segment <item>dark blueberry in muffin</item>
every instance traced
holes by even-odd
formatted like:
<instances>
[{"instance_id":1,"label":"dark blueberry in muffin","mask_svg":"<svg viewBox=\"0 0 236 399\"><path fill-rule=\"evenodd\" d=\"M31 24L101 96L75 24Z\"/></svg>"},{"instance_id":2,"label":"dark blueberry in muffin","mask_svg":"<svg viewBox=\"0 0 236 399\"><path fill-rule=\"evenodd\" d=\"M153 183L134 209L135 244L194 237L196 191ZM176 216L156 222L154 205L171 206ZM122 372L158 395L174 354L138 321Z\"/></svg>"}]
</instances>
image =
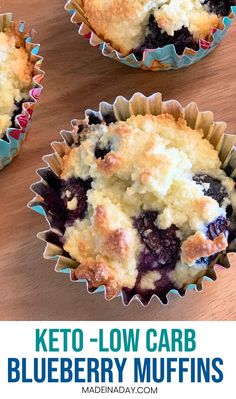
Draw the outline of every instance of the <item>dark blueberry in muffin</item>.
<instances>
[{"instance_id":1,"label":"dark blueberry in muffin","mask_svg":"<svg viewBox=\"0 0 236 399\"><path fill-rule=\"evenodd\" d=\"M206 234L209 239L213 240L222 233L227 237L228 237L229 232L230 224L229 220L222 216L221 216L207 226L207 230ZM208 265L216 258L217 254L215 254L215 255L203 258L197 259L196 264L204 265Z\"/></svg>"},{"instance_id":2,"label":"dark blueberry in muffin","mask_svg":"<svg viewBox=\"0 0 236 399\"><path fill-rule=\"evenodd\" d=\"M208 5L210 11L218 15L225 16L229 15L231 7L236 4L235 0L208 0L203 3Z\"/></svg>"},{"instance_id":3,"label":"dark blueberry in muffin","mask_svg":"<svg viewBox=\"0 0 236 399\"><path fill-rule=\"evenodd\" d=\"M90 125L95 124L99 124L103 122L104 121L107 125L108 125L117 121L116 117L115 116L113 111L111 111L103 116L103 120L101 118L99 113L92 111L87 114L88 116L89 121L88 124Z\"/></svg>"},{"instance_id":4,"label":"dark blueberry in muffin","mask_svg":"<svg viewBox=\"0 0 236 399\"><path fill-rule=\"evenodd\" d=\"M144 211L141 215L134 220L134 226L137 230L144 248L141 252L139 258L139 264L138 266L139 270L155 270L160 268L164 268L170 270L174 268L179 256L181 240L176 236L177 227L173 225L167 229L162 230L157 227L155 223L158 213L154 211Z\"/></svg>"},{"instance_id":5,"label":"dark blueberry in muffin","mask_svg":"<svg viewBox=\"0 0 236 399\"><path fill-rule=\"evenodd\" d=\"M86 213L87 209L87 192L91 187L92 179L83 180L79 178L72 178L62 183L63 185L61 191L61 196L67 210L67 218L66 225L72 225L76 219L83 219ZM68 203L71 201L75 201L75 205L70 210L68 207Z\"/></svg>"},{"instance_id":6,"label":"dark blueberry in muffin","mask_svg":"<svg viewBox=\"0 0 236 399\"><path fill-rule=\"evenodd\" d=\"M90 112L88 115L88 120L89 118L88 124L91 125L96 124L94 125L99 124L102 122L97 112L96 113L94 112Z\"/></svg>"},{"instance_id":7,"label":"dark blueberry in muffin","mask_svg":"<svg viewBox=\"0 0 236 399\"><path fill-rule=\"evenodd\" d=\"M15 109L12 115L11 120L11 128L15 128L17 127L15 121L16 116L21 114L23 107L23 103L27 102L25 101L27 100L22 100L18 102L16 101L14 101L14 104L16 108Z\"/></svg>"},{"instance_id":8,"label":"dark blueberry in muffin","mask_svg":"<svg viewBox=\"0 0 236 399\"><path fill-rule=\"evenodd\" d=\"M99 158L104 159L104 158L111 150L111 148L109 144L108 146L104 148L100 148L100 147L98 144L95 149L95 152L94 153L96 158L99 159Z\"/></svg>"},{"instance_id":9,"label":"dark blueberry in muffin","mask_svg":"<svg viewBox=\"0 0 236 399\"><path fill-rule=\"evenodd\" d=\"M87 192L91 187L92 179L83 180L79 178L72 178L66 181L61 180L51 169L40 169L39 174L47 184L43 183L38 183L33 187L34 191L44 198L44 201L39 203L43 208L52 227L58 230L62 233L64 233L66 227L74 223L77 218L83 219L87 210ZM69 209L67 203L75 198L76 204L75 209Z\"/></svg>"},{"instance_id":10,"label":"dark blueberry in muffin","mask_svg":"<svg viewBox=\"0 0 236 399\"><path fill-rule=\"evenodd\" d=\"M194 175L193 180L198 184L205 184L205 183L210 186L207 189L203 186L204 195L211 197L216 200L219 204L221 206L224 200L228 195L226 189L222 186L221 181L217 179L205 174Z\"/></svg>"},{"instance_id":11,"label":"dark blueberry in muffin","mask_svg":"<svg viewBox=\"0 0 236 399\"><path fill-rule=\"evenodd\" d=\"M226 216L228 219L232 217L231 216L233 215L233 209L232 205L228 205L226 209Z\"/></svg>"},{"instance_id":12,"label":"dark blueberry in muffin","mask_svg":"<svg viewBox=\"0 0 236 399\"><path fill-rule=\"evenodd\" d=\"M197 260L196 259L196 264L199 265L206 266L210 265L210 264L214 259L216 255L212 256L201 258Z\"/></svg>"},{"instance_id":13,"label":"dark blueberry in muffin","mask_svg":"<svg viewBox=\"0 0 236 399\"><path fill-rule=\"evenodd\" d=\"M108 125L112 123L115 123L117 120L114 114L114 112L110 111L112 112L110 112L105 115L103 115L103 119L106 124Z\"/></svg>"},{"instance_id":14,"label":"dark blueberry in muffin","mask_svg":"<svg viewBox=\"0 0 236 399\"><path fill-rule=\"evenodd\" d=\"M181 55L186 47L191 48L195 50L199 50L199 45L194 41L193 37L187 28L184 27L180 30L175 32L173 36L169 36L166 32L162 32L162 31L157 24L155 18L152 14L149 19L149 27L150 33L146 37L144 43L137 49L133 51L135 55L138 60L142 60L143 54L144 49L154 49L159 47L163 47L170 44L174 44L176 49L177 54Z\"/></svg>"},{"instance_id":15,"label":"dark blueberry in muffin","mask_svg":"<svg viewBox=\"0 0 236 399\"><path fill-rule=\"evenodd\" d=\"M50 169L49 171L41 170L40 174L47 184L43 182L37 183L33 186L34 191L42 197L44 198L44 202L35 203L35 205L39 205L43 208L52 227L58 230L63 234L65 230L65 224L67 217L67 212L63 201L60 195L61 186L61 182L54 173ZM49 184L50 182L51 186L47 185Z\"/></svg>"},{"instance_id":16,"label":"dark blueberry in muffin","mask_svg":"<svg viewBox=\"0 0 236 399\"><path fill-rule=\"evenodd\" d=\"M217 236L218 237L222 232L227 238L230 224L229 220L222 216L221 216L216 219L216 220L212 222L207 226L207 230L206 234L207 236L210 240L214 240Z\"/></svg>"},{"instance_id":17,"label":"dark blueberry in muffin","mask_svg":"<svg viewBox=\"0 0 236 399\"><path fill-rule=\"evenodd\" d=\"M195 41L194 40L192 35L187 28L184 27L180 30L175 32L173 38L169 39L169 43L167 44L174 44L175 46L176 51L178 55L182 55L186 47L189 48L190 48L196 51L199 49L199 46L197 42Z\"/></svg>"},{"instance_id":18,"label":"dark blueberry in muffin","mask_svg":"<svg viewBox=\"0 0 236 399\"><path fill-rule=\"evenodd\" d=\"M138 276L137 279L135 287L132 289L125 288L122 290L124 302L126 304L128 304L134 296L135 295L139 295L139 296L141 300L144 305L147 305L153 295L156 294L160 299L162 303L166 304L167 300L166 296L169 291L174 288L173 285L173 281L171 281L165 271L159 271L161 275L161 278L157 280L154 284L155 288L153 289L142 289L140 285L142 277L146 275L144 271L140 271Z\"/></svg>"}]
</instances>

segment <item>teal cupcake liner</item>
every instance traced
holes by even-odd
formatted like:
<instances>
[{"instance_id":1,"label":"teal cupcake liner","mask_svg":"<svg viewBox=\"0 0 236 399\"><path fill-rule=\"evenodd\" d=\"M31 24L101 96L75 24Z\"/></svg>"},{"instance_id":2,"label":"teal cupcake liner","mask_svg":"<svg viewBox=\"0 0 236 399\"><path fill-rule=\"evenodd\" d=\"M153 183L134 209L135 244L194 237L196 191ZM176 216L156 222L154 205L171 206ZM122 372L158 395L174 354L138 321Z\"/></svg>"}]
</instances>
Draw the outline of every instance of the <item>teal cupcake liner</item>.
<instances>
[{"instance_id":1,"label":"teal cupcake liner","mask_svg":"<svg viewBox=\"0 0 236 399\"><path fill-rule=\"evenodd\" d=\"M81 126L87 126L89 121L89 115L101 121L107 121L112 114L118 120L125 120L132 115L144 114L149 113L156 115L163 113L170 113L176 118L183 116L191 128L202 128L205 136L217 150L221 159L223 168L227 174L236 180L236 149L234 145L236 141L236 136L225 134L226 124L222 122L214 122L212 112L199 112L196 103L191 103L184 109L176 100L164 102L160 93L156 93L149 97L146 97L140 93L135 93L130 101L120 96L116 98L114 104L110 104L105 102L100 103L99 111L85 110L85 120L74 120L71 122L73 129L70 131L61 131L60 135L64 141L53 142L52 147L55 153L44 156L43 159L47 166L36 171L41 180L31 185L31 190L35 196L33 200L27 206L47 219L49 230L38 233L38 238L42 240L46 243L46 248L44 254L44 258L53 260L56 264L55 271L71 275L70 278L74 283L81 282L85 282L89 293L98 292L104 292L106 296L104 286L91 290L86 280L75 280L74 275L74 270L78 267L78 263L69 257L65 252L61 244L61 240L63 233L58 226L60 226L60 216L55 209L48 212L47 205L49 200L48 194L54 192L58 183L54 176L60 176L62 169L62 158L73 146L77 141L77 133ZM161 303L167 304L169 300L169 293L174 293L180 296L184 296L187 291L194 289L201 292L205 280L215 281L217 277L215 269L220 267L229 268L230 264L228 257L229 252L236 257L236 236L225 252L221 254L208 266L205 275L201 275L196 278L194 284L190 284L180 289L173 288L168 291L165 296L160 297L156 294ZM152 297L146 303L144 298L137 295L132 298L139 300L145 307L149 303ZM126 305L123 294L121 294L123 304ZM54 219L56 213L56 223Z\"/></svg>"},{"instance_id":2,"label":"teal cupcake liner","mask_svg":"<svg viewBox=\"0 0 236 399\"><path fill-rule=\"evenodd\" d=\"M209 42L205 40L200 40L200 47L198 51L187 48L181 56L176 53L175 45L171 44L161 48L145 50L141 61L138 61L134 54L129 54L128 56L124 56L113 48L110 44L105 42L97 36L90 26L87 20L80 0L68 0L64 8L71 14L71 21L79 27L79 35L86 37L89 41L91 46L98 47L104 56L108 57L131 67L135 68L139 68L143 70L160 71L175 70L187 67L199 61L213 51L224 37L230 26L236 14L236 6L232 6L230 15L223 18L221 29L215 29L212 33L212 40Z\"/></svg>"},{"instance_id":3,"label":"teal cupcake liner","mask_svg":"<svg viewBox=\"0 0 236 399\"><path fill-rule=\"evenodd\" d=\"M18 153L25 138L31 122L34 107L37 102L42 90L41 82L44 76L44 72L40 69L43 59L42 57L38 55L40 45L32 43L33 31L25 33L25 26L24 22L17 23L13 22L13 15L10 13L0 15L0 33L11 27L25 39L25 47L30 56L30 61L34 64L33 75L33 80L32 87L29 92L29 101L23 103L21 113L16 116L14 121L16 127L7 129L3 138L0 139L0 170L12 161L12 160Z\"/></svg>"}]
</instances>

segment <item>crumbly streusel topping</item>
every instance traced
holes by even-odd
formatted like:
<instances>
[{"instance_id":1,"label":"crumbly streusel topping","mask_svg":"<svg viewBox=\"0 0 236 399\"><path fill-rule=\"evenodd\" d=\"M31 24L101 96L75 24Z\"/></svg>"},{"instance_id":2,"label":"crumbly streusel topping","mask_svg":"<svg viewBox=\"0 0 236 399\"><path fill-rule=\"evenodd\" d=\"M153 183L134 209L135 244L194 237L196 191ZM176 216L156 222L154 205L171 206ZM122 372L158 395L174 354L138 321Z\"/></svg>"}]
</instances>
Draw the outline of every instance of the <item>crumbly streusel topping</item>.
<instances>
[{"instance_id":1,"label":"crumbly streusel topping","mask_svg":"<svg viewBox=\"0 0 236 399\"><path fill-rule=\"evenodd\" d=\"M72 148L68 155L64 156L61 178L66 181L71 178L92 179L91 188L87 193L88 210L83 220L77 219L73 225L66 228L64 249L82 265L77 268L78 279L88 277L92 286L98 286L98 280L108 288L110 297L116 294L124 286L130 288L134 287L137 276L137 259L143 246L132 221L146 210L156 211L158 215L155 224L160 229L167 229L174 224L178 229L178 235L182 242L179 267L169 275L179 284L180 277L185 269L187 277L200 272L196 262L200 259L219 252L227 247L227 240L223 233L213 241L206 236L206 226L219 217L224 217L226 207L235 194L233 180L227 177L221 166L217 152L208 140L204 139L202 130L192 130L183 119L175 120L170 114L163 114L158 116L148 115L131 116L126 122L121 121L107 125L103 124L90 126L82 132L80 145ZM198 184L193 180L193 176L203 173L218 179L227 192L229 198L220 206L216 200L204 194L205 185ZM141 283L142 287L153 287L154 272L144 277ZM109 148L104 157L96 158L95 153L98 147L102 149ZM96 275L98 265L100 270L104 271L106 278ZM72 199L67 203L69 208L77 202ZM110 285L112 280L112 290Z\"/></svg>"},{"instance_id":2,"label":"crumbly streusel topping","mask_svg":"<svg viewBox=\"0 0 236 399\"><path fill-rule=\"evenodd\" d=\"M29 60L29 56L26 50L22 47L16 48L17 39L12 32L6 33L0 31L0 138L4 136L6 129L11 126L11 118L16 107L14 102L20 102L22 99L27 98L29 89L32 83L32 66Z\"/></svg>"},{"instance_id":3,"label":"crumbly streusel topping","mask_svg":"<svg viewBox=\"0 0 236 399\"><path fill-rule=\"evenodd\" d=\"M219 27L220 17L209 10L207 4L203 4L205 0L125 0L108 0L104 1L100 0L84 0L85 11L88 19L91 25L98 35L111 43L113 47L125 54L130 53L132 49L138 48L144 41L145 36L148 34L148 22L150 15L154 15L158 25L161 29L169 35L173 36L175 31L177 31L184 27L188 28L193 37L197 41L200 39L208 39L213 28Z\"/></svg>"}]
</instances>

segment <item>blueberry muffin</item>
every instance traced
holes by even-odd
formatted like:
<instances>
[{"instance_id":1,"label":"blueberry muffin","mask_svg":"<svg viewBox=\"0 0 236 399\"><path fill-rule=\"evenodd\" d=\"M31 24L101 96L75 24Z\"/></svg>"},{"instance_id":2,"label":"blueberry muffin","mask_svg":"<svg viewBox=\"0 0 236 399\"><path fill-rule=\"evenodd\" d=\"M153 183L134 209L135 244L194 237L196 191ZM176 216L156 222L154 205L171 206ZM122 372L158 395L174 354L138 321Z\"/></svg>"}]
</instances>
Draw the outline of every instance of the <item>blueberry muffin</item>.
<instances>
[{"instance_id":1,"label":"blueberry muffin","mask_svg":"<svg viewBox=\"0 0 236 399\"><path fill-rule=\"evenodd\" d=\"M199 42L202 40L211 40L212 33L216 28L220 28L223 17L228 16L231 11L231 7L236 4L236 0L136 0L109 0L105 1L99 0L83 0L83 4L87 19L92 27L99 37L111 44L113 48L119 51L125 56L131 53L135 54L137 59L142 59L144 49L155 49L172 43L175 47L177 54L183 54L185 47L195 50L199 50Z\"/></svg>"},{"instance_id":2,"label":"blueberry muffin","mask_svg":"<svg viewBox=\"0 0 236 399\"><path fill-rule=\"evenodd\" d=\"M39 203L44 209L51 226L51 231L47 233L46 241L61 248L61 256L73 259L78 265L71 273L74 280L86 279L90 292L103 285L106 289L106 298L111 299L121 293L126 304L137 294L145 304L155 294L165 303L167 293L173 288L183 293L189 284L198 282L205 275L211 275L214 262L219 255L226 252L231 241L236 238L234 209L236 208L236 193L234 180L226 175L216 150L204 136L202 129L192 129L181 116L176 120L171 114L163 114L156 116L150 114L133 116L124 121L117 121L114 114L108 114L103 122L94 114L90 114L87 123L79 125L75 142L65 149L65 153L60 162L60 172L58 176L49 169L42 169L39 173L45 181L34 189L43 200Z\"/></svg>"},{"instance_id":3,"label":"blueberry muffin","mask_svg":"<svg viewBox=\"0 0 236 399\"><path fill-rule=\"evenodd\" d=\"M0 138L5 140L6 136L5 133L7 129L16 127L15 117L21 113L22 109L22 104L29 99L29 91L32 86L33 72L33 65L30 61L29 54L25 48L25 41L23 35L17 34L13 27L4 32L0 32L0 57L1 55L0 72L1 76L0 83Z\"/></svg>"}]
</instances>

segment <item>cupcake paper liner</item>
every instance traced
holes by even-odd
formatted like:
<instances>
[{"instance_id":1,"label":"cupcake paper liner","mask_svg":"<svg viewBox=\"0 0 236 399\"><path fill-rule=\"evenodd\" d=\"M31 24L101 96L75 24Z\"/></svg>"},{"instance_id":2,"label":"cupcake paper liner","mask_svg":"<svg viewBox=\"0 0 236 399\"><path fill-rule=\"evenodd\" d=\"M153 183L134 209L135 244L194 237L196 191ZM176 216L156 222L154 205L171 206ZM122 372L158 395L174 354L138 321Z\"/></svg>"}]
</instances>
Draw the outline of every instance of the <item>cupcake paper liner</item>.
<instances>
[{"instance_id":1,"label":"cupcake paper liner","mask_svg":"<svg viewBox=\"0 0 236 399\"><path fill-rule=\"evenodd\" d=\"M29 92L30 101L22 103L22 112L15 117L15 123L16 127L7 129L3 138L0 139L0 169L2 169L11 162L13 158L17 155L26 136L27 131L29 128L35 104L36 104L41 92L42 88L41 82L44 76L44 72L40 68L43 58L37 55L39 50L40 45L31 43L33 35L33 31L28 33L25 32L25 26L24 22L18 22L20 23L13 22L13 15L10 13L0 15L0 32L5 31L8 27L12 27L16 32L18 34L25 38L26 48L30 56L30 61L34 64L32 88Z\"/></svg>"},{"instance_id":2,"label":"cupcake paper liner","mask_svg":"<svg viewBox=\"0 0 236 399\"><path fill-rule=\"evenodd\" d=\"M187 47L182 55L178 55L173 44L168 45L162 48L145 50L141 61L138 61L134 54L129 54L128 56L124 56L103 40L94 32L87 19L83 7L83 2L80 0L68 0L64 8L71 14L71 22L79 26L79 34L89 39L90 45L99 47L99 48L103 55L113 59L131 67L154 71L164 71L172 69L178 69L187 67L199 61L213 51L225 35L233 20L236 14L236 6L232 6L230 15L223 18L220 29L214 29L212 33L211 41L200 40L200 47L198 51L188 48Z\"/></svg>"},{"instance_id":3,"label":"cupcake paper liner","mask_svg":"<svg viewBox=\"0 0 236 399\"><path fill-rule=\"evenodd\" d=\"M38 238L45 241L47 245L44 254L44 259L52 259L56 261L55 271L59 272L70 273L71 280L74 281L74 275L73 271L78 267L78 263L69 257L59 240L64 235L60 228L60 218L54 203L54 209L48 212L46 204L48 199L48 193L56 187L55 176L60 176L62 169L62 158L70 149L77 139L77 134L80 130L82 126L87 126L91 117L103 121L107 121L114 116L118 120L125 120L132 115L144 114L149 113L156 115L163 113L168 113L172 115L177 119L181 116L185 119L190 127L195 128L202 129L205 137L209 140L218 152L224 169L228 176L232 177L236 180L236 150L234 146L236 139L235 135L225 134L226 126L225 122L214 122L212 112L199 112L197 105L191 102L185 109L175 100L164 102L160 93L156 93L149 97L146 97L140 93L135 93L132 98L128 100L121 96L117 97L113 105L105 102L100 103L98 112L89 109L85 111L85 120L72 120L72 131L61 131L62 142L52 142L52 147L55 153L44 156L43 159L48 167L37 170L37 173L42 179L30 187L36 197L27 205L31 208L45 217L49 225L50 229L38 234ZM217 257L209 266L205 275L197 279L194 284L190 284L183 289L178 289L171 287L167 292L162 295L154 294L164 303L168 302L168 293L173 292L182 296L190 289L202 290L204 279L216 280L215 266L222 266L226 268L231 267L226 252ZM122 293L123 304L127 304L133 298L138 299L142 304L147 305L150 301L153 295L147 300L138 294L134 295L127 301ZM231 254L236 254L236 235L228 249ZM90 289L87 284L88 292L103 291L105 287L100 287L96 290Z\"/></svg>"}]
</instances>

